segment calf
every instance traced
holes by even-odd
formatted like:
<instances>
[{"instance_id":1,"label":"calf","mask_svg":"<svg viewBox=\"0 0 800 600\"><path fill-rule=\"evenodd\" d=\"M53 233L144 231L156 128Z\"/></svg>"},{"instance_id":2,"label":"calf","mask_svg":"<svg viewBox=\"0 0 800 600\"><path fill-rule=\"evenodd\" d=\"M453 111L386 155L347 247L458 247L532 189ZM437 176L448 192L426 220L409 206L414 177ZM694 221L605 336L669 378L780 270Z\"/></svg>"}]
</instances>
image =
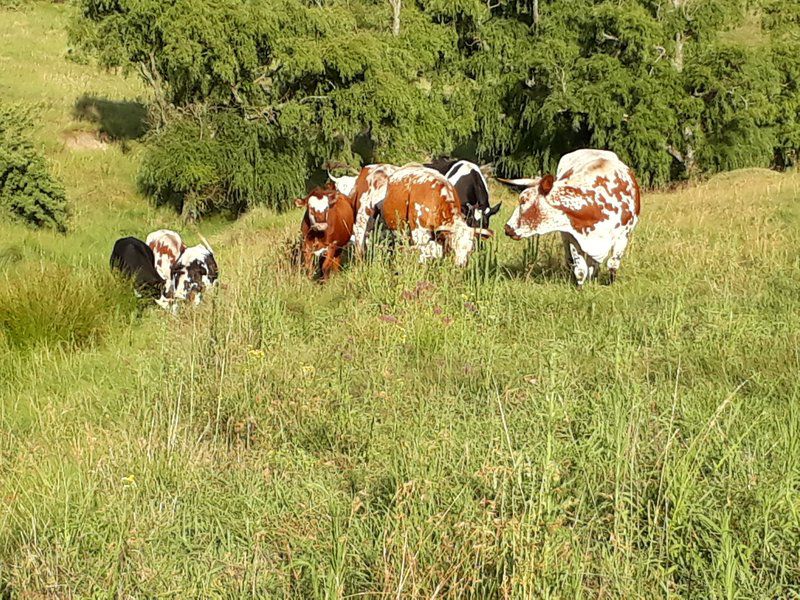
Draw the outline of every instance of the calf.
<instances>
[{"instance_id":1,"label":"calf","mask_svg":"<svg viewBox=\"0 0 800 600\"><path fill-rule=\"evenodd\" d=\"M505 183L523 187L518 206L505 227L506 234L516 240L557 231L561 233L567 261L571 268L577 284L581 286L598 272L601 264L606 261L613 282L633 230L637 223L640 210L640 190L633 171L612 152L585 148L568 154L560 160L556 174L528 180L506 180Z\"/></svg>"},{"instance_id":2,"label":"calf","mask_svg":"<svg viewBox=\"0 0 800 600\"><path fill-rule=\"evenodd\" d=\"M187 248L182 253L172 267L171 276L175 299L192 301L196 305L200 304L204 293L215 285L219 276L219 270L211 247L204 239L202 244Z\"/></svg>"},{"instance_id":3,"label":"calf","mask_svg":"<svg viewBox=\"0 0 800 600\"><path fill-rule=\"evenodd\" d=\"M356 214L353 229L353 239L357 255L363 255L368 230L375 223L375 218L379 212L379 208L385 197L389 178L398 168L388 164L374 164L363 167L356 179L352 195L353 204Z\"/></svg>"},{"instance_id":4,"label":"calf","mask_svg":"<svg viewBox=\"0 0 800 600\"><path fill-rule=\"evenodd\" d=\"M159 274L167 283L169 289L172 283L171 271L173 266L186 247L178 233L171 230L162 229L148 234L146 240L146 244L152 249L155 259L155 266Z\"/></svg>"},{"instance_id":5,"label":"calf","mask_svg":"<svg viewBox=\"0 0 800 600\"><path fill-rule=\"evenodd\" d=\"M310 277L314 274L314 257L324 257L322 265L322 281L326 280L332 271L338 271L341 266L341 256L343 249L351 240L355 218L355 210L352 198L341 193L331 186L314 189L307 197L296 201L297 206L306 208L301 225L301 231L303 238L303 262Z\"/></svg>"},{"instance_id":6,"label":"calf","mask_svg":"<svg viewBox=\"0 0 800 600\"><path fill-rule=\"evenodd\" d=\"M412 243L420 252L420 262L433 258L441 257L447 250L452 250L457 266L465 266L474 247L475 237L490 237L494 233L487 229L470 227L463 217L459 198L451 183L441 173L422 166L407 166L398 170L389 178L386 195L381 207L381 214L388 229L396 231L408 226Z\"/></svg>"},{"instance_id":7,"label":"calf","mask_svg":"<svg viewBox=\"0 0 800 600\"><path fill-rule=\"evenodd\" d=\"M472 227L489 228L490 218L500 210L501 202L492 207L489 200L489 189L487 181L477 165L466 160L438 159L425 165L443 174L454 187L461 202L462 212L468 225Z\"/></svg>"},{"instance_id":8,"label":"calf","mask_svg":"<svg viewBox=\"0 0 800 600\"><path fill-rule=\"evenodd\" d=\"M147 244L134 237L125 237L117 240L114 245L110 259L111 268L120 272L134 281L136 295L155 298L157 303L166 309L170 302L165 279L161 277L155 265L154 254Z\"/></svg>"}]
</instances>

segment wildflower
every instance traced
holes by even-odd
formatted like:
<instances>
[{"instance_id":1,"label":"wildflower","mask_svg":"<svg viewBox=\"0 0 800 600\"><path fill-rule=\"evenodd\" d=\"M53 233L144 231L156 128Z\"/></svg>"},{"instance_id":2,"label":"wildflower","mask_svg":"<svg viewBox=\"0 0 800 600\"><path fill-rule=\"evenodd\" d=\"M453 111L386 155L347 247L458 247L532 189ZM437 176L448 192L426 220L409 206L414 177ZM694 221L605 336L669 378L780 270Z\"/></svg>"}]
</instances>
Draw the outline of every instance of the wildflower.
<instances>
[{"instance_id":1,"label":"wildflower","mask_svg":"<svg viewBox=\"0 0 800 600\"><path fill-rule=\"evenodd\" d=\"M312 365L302 365L301 369L304 375L312 375L314 374L316 370L314 366Z\"/></svg>"}]
</instances>

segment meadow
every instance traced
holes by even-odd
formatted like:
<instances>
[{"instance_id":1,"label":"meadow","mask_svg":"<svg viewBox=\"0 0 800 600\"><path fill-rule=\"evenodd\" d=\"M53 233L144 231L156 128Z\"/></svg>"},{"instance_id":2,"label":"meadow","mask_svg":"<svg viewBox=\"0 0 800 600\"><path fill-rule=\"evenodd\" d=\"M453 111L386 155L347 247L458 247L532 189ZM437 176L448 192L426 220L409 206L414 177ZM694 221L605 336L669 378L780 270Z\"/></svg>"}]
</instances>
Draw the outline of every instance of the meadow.
<instances>
[{"instance_id":1,"label":"meadow","mask_svg":"<svg viewBox=\"0 0 800 600\"><path fill-rule=\"evenodd\" d=\"M0 222L0 598L169 597L800 598L800 174L753 169L722 174L691 187L644 194L641 220L615 285L571 286L557 238L529 244L497 236L460 272L448 261L421 267L409 253L376 251L373 261L351 265L324 286L310 281L290 262L301 213L255 209L233 223L218 218L187 227L173 211L152 206L135 189L139 105L147 98L137 81L66 60L65 7L41 4L31 9L0 12L0 94L38 107L37 139L66 185L74 214L67 236ZM209 302L175 317L140 303L108 271L108 255L116 237L145 234L160 227L176 227L193 244L201 230L215 248L223 284ZM76 146L102 129L119 132L120 141ZM509 217L516 196L493 186L504 205L495 230ZM87 118L85 98L100 99L99 118Z\"/></svg>"}]
</instances>

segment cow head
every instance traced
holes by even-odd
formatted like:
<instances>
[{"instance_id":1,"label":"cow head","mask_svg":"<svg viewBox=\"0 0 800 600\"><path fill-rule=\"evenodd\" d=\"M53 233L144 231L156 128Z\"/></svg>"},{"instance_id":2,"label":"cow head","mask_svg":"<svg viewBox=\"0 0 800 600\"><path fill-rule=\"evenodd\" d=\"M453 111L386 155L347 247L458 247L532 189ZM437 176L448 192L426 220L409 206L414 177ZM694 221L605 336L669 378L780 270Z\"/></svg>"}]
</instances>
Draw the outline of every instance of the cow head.
<instances>
[{"instance_id":1,"label":"cow head","mask_svg":"<svg viewBox=\"0 0 800 600\"><path fill-rule=\"evenodd\" d=\"M330 184L324 188L316 188L305 198L296 200L295 203L298 207L305 207L311 231L323 232L328 228L327 217L329 209L335 205L339 197L334 186Z\"/></svg>"},{"instance_id":2,"label":"cow head","mask_svg":"<svg viewBox=\"0 0 800 600\"><path fill-rule=\"evenodd\" d=\"M443 225L437 228L435 232L436 238L448 248L452 250L454 255L454 260L457 266L462 267L466 266L470 254L474 251L476 238L485 239L493 236L494 232L488 229L479 227L470 227L464 219L456 218L452 224Z\"/></svg>"},{"instance_id":3,"label":"cow head","mask_svg":"<svg viewBox=\"0 0 800 600\"><path fill-rule=\"evenodd\" d=\"M172 267L171 288L172 297L181 300L193 300L198 304L203 293L217 283L219 273L218 266L210 249L202 245L198 245L185 250L179 259Z\"/></svg>"},{"instance_id":4,"label":"cow head","mask_svg":"<svg viewBox=\"0 0 800 600\"><path fill-rule=\"evenodd\" d=\"M554 184L554 176L549 174L542 177L528 180L512 180L508 182L513 186L519 186L523 181L525 186L519 197L519 203L505 227L505 233L513 239L517 240L558 230L564 218L564 214L550 202L549 196Z\"/></svg>"},{"instance_id":5,"label":"cow head","mask_svg":"<svg viewBox=\"0 0 800 600\"><path fill-rule=\"evenodd\" d=\"M499 203L494 206L490 206L483 208L477 206L467 205L467 222L471 227L475 227L485 229L489 227L490 219L492 216L499 212L502 203Z\"/></svg>"}]
</instances>

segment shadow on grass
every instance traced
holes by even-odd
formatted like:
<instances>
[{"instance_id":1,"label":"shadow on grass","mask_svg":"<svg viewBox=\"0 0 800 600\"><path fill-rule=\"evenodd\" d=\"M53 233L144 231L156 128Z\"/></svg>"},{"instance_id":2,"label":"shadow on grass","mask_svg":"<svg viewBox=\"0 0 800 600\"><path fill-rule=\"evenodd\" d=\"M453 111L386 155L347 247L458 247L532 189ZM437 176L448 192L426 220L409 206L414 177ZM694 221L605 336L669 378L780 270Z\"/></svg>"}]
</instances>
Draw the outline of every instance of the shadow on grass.
<instances>
[{"instance_id":1,"label":"shadow on grass","mask_svg":"<svg viewBox=\"0 0 800 600\"><path fill-rule=\"evenodd\" d=\"M83 94L76 102L73 109L74 118L87 121L98 125L101 134L106 134L111 140L127 141L141 138L148 130L147 108L143 103L131 101L114 101Z\"/></svg>"},{"instance_id":2,"label":"shadow on grass","mask_svg":"<svg viewBox=\"0 0 800 600\"><path fill-rule=\"evenodd\" d=\"M527 279L540 282L551 281L571 281L571 272L565 261L560 245L549 243L543 244L534 240L527 240L521 244L522 248L514 261L501 265L501 271L504 276L510 279Z\"/></svg>"}]
</instances>

